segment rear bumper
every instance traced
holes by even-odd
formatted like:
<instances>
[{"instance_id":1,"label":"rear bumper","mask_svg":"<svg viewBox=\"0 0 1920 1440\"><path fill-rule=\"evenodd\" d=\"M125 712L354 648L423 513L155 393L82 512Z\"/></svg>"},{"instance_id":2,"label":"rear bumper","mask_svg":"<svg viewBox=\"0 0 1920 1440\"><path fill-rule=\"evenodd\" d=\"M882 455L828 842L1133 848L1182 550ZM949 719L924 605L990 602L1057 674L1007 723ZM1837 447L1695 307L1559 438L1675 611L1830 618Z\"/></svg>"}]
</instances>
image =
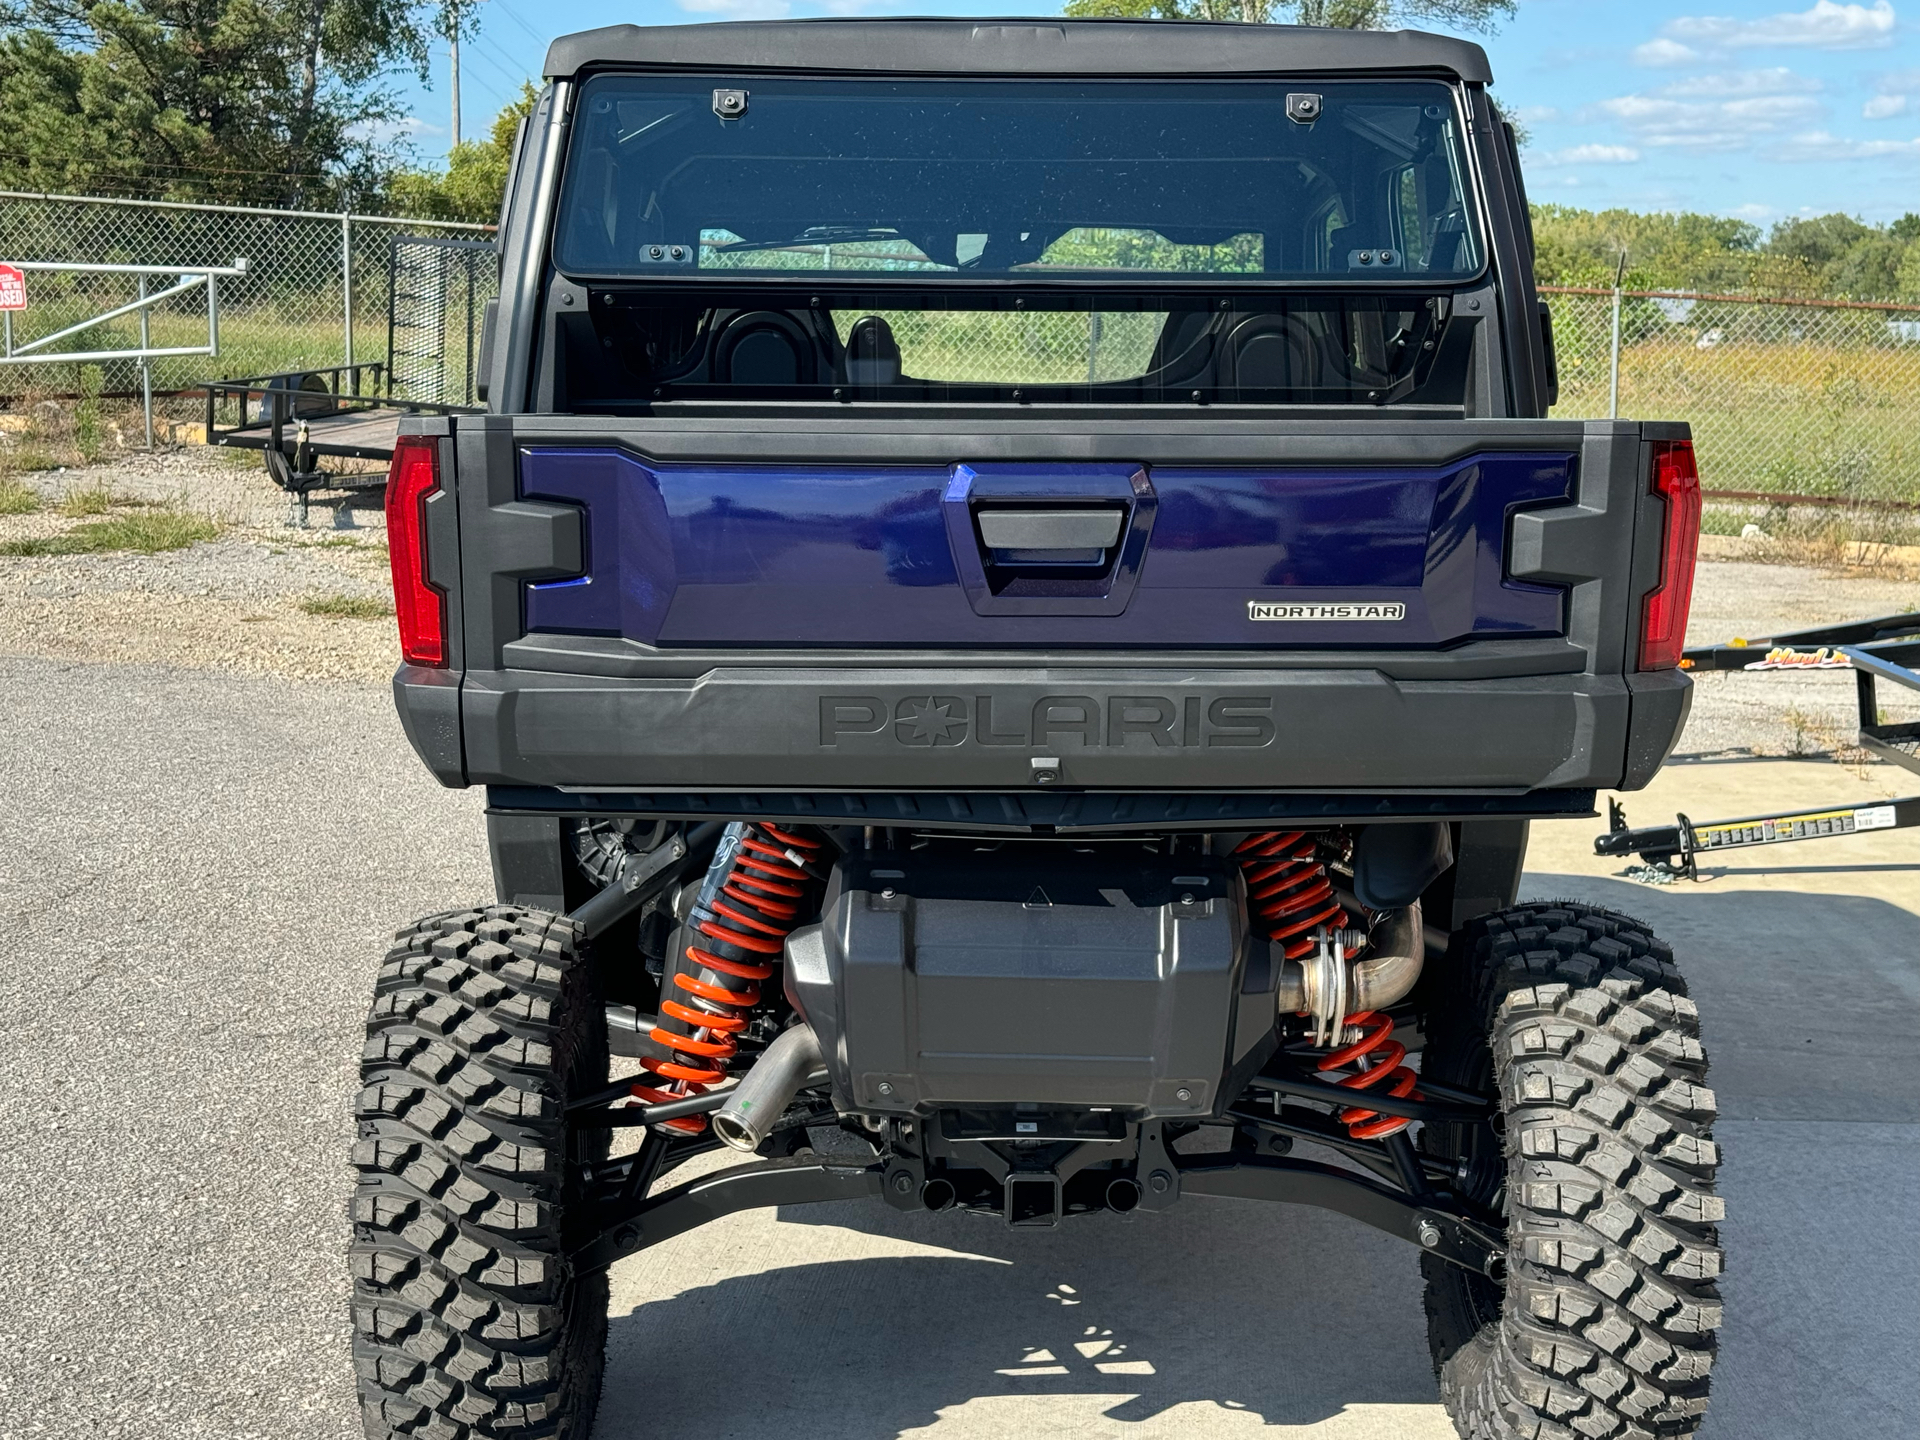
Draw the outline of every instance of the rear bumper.
<instances>
[{"instance_id":1,"label":"rear bumper","mask_svg":"<svg viewBox=\"0 0 1920 1440\"><path fill-rule=\"evenodd\" d=\"M1517 796L1544 790L1634 789L1644 784L1669 752L1685 719L1691 683L1680 671L1619 677L1571 674L1444 680L1395 678L1374 669L825 667L716 666L692 676L593 677L512 670L469 672L459 692L459 757L450 754L446 687L395 677L409 736L434 772L451 783L595 790L1029 792L1046 788L1105 791Z\"/></svg>"}]
</instances>

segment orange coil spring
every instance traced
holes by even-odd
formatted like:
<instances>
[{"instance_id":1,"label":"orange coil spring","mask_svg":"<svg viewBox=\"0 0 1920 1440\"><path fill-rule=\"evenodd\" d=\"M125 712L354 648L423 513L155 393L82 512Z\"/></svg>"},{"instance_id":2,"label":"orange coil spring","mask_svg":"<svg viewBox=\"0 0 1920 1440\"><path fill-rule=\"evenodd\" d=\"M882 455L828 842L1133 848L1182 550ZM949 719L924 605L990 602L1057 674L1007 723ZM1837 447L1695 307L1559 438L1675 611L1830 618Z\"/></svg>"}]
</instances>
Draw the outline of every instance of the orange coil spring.
<instances>
[{"instance_id":1,"label":"orange coil spring","mask_svg":"<svg viewBox=\"0 0 1920 1440\"><path fill-rule=\"evenodd\" d=\"M1420 1098L1415 1090L1417 1074L1402 1064L1407 1052L1404 1045L1390 1038L1395 1025L1391 1017L1375 1011L1361 1011L1347 1016L1347 1025L1360 1027L1360 1037L1320 1058L1316 1067L1321 1073L1355 1066L1357 1072L1334 1081L1343 1088L1366 1090L1386 1082L1386 1093L1396 1098ZM1401 1133L1412 1123L1404 1118L1382 1115L1363 1106L1348 1106L1339 1111L1338 1120L1348 1126L1352 1138L1362 1140L1379 1139Z\"/></svg>"},{"instance_id":2,"label":"orange coil spring","mask_svg":"<svg viewBox=\"0 0 1920 1440\"><path fill-rule=\"evenodd\" d=\"M803 905L811 877L788 857L789 851L808 860L822 848L820 839L759 821L743 826L722 883L704 906L696 906L689 923L697 936L685 949L685 965L672 971L672 984L681 994L663 999L651 1039L669 1051L667 1058L643 1057L642 1066L668 1083L663 1087L635 1085L631 1094L648 1103L663 1103L698 1094L724 1079L752 1010L761 1000L760 982L771 977L788 933L808 916ZM695 1115L661 1122L667 1127L691 1135L705 1130L706 1117Z\"/></svg>"},{"instance_id":3,"label":"orange coil spring","mask_svg":"<svg viewBox=\"0 0 1920 1440\"><path fill-rule=\"evenodd\" d=\"M1270 940L1282 944L1285 958L1295 961L1313 952L1318 942L1314 932L1323 925L1344 926L1348 918L1336 899L1315 839L1301 831L1259 833L1246 839L1232 852L1241 863L1249 889L1249 909ZM1347 1015L1346 1024L1361 1028L1359 1038L1328 1053L1316 1063L1321 1073L1353 1067L1356 1072L1334 1081L1344 1088L1366 1090L1386 1082L1386 1093L1398 1099L1415 1095L1416 1073L1403 1065L1406 1046L1391 1039L1393 1019L1372 1010ZM1411 1122L1357 1106L1343 1107L1338 1117L1354 1139L1380 1139L1405 1131Z\"/></svg>"},{"instance_id":4,"label":"orange coil spring","mask_svg":"<svg viewBox=\"0 0 1920 1440\"><path fill-rule=\"evenodd\" d=\"M1250 913L1269 939L1282 944L1285 959L1298 959L1314 951L1313 930L1322 924L1344 925L1346 915L1335 897L1325 866L1317 857L1317 841L1301 831L1259 833L1247 838L1232 852L1241 863L1248 887Z\"/></svg>"}]
</instances>

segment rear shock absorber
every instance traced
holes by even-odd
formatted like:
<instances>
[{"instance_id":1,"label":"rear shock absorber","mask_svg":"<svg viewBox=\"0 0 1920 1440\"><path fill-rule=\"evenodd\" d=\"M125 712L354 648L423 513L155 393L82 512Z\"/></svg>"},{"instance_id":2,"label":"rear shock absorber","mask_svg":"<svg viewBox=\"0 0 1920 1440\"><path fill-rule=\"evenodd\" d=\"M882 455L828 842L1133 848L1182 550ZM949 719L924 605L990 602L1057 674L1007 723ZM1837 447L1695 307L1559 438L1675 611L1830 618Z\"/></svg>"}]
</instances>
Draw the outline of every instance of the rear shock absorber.
<instances>
[{"instance_id":1,"label":"rear shock absorber","mask_svg":"<svg viewBox=\"0 0 1920 1440\"><path fill-rule=\"evenodd\" d=\"M1247 880L1252 917L1291 962L1320 952L1321 969L1328 979L1312 992L1328 998L1329 1010L1315 1014L1315 1043L1336 1047L1315 1062L1318 1072L1353 1071L1330 1079L1342 1088L1366 1090L1385 1083L1386 1093L1398 1099L1416 1095L1417 1075L1403 1064L1407 1047L1391 1038L1395 1023L1385 1013L1369 1010L1345 1014L1346 964L1365 945L1364 932L1347 929L1348 916L1336 897L1316 837L1297 831L1252 834L1233 850ZM1355 1140L1383 1139L1404 1132L1411 1122L1357 1105L1342 1108L1337 1117Z\"/></svg>"},{"instance_id":2,"label":"rear shock absorber","mask_svg":"<svg viewBox=\"0 0 1920 1440\"><path fill-rule=\"evenodd\" d=\"M1335 896L1325 865L1318 857L1318 839L1301 831L1259 833L1248 837L1232 853L1241 863L1248 887L1250 914L1270 940L1283 944L1284 959L1298 960L1315 950L1314 929L1323 925L1343 926L1347 917Z\"/></svg>"},{"instance_id":3,"label":"rear shock absorber","mask_svg":"<svg viewBox=\"0 0 1920 1440\"><path fill-rule=\"evenodd\" d=\"M1316 1069L1323 1073L1354 1067L1355 1073L1333 1080L1341 1088L1365 1090L1386 1082L1386 1093L1396 1098L1420 1098L1416 1092L1417 1074L1401 1063L1407 1054L1405 1045L1391 1038L1395 1023L1389 1015L1375 1011L1361 1011L1346 1017L1345 1036L1359 1035L1317 1061ZM1405 1131L1411 1122L1405 1118L1382 1115L1361 1105L1341 1108L1337 1119L1348 1127L1350 1136L1358 1140L1382 1139Z\"/></svg>"},{"instance_id":4,"label":"rear shock absorber","mask_svg":"<svg viewBox=\"0 0 1920 1440\"><path fill-rule=\"evenodd\" d=\"M789 932L810 917L814 861L824 845L819 836L762 822L735 822L726 828L687 922L692 933L683 962L669 968L671 994L662 996L659 1019L649 1037L669 1053L664 1057L642 1057L642 1066L667 1083L663 1086L635 1085L631 1094L647 1103L663 1103L698 1094L725 1079L751 1012L761 1001L760 982L771 977ZM697 1114L662 1122L665 1126L690 1135L705 1130L706 1118Z\"/></svg>"}]
</instances>

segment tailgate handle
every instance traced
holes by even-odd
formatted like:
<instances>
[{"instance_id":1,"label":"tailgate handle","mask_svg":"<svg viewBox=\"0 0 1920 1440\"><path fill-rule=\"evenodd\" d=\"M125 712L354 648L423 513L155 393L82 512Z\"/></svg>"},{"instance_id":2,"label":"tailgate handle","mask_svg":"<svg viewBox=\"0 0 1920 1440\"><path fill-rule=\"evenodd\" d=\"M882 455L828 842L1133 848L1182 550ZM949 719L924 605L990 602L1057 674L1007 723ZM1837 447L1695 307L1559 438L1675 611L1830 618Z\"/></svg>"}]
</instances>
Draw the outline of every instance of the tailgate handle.
<instances>
[{"instance_id":1,"label":"tailgate handle","mask_svg":"<svg viewBox=\"0 0 1920 1440\"><path fill-rule=\"evenodd\" d=\"M1125 509L1114 507L1076 507L1059 509L981 509L975 514L981 538L998 563L1103 563L1107 551L1118 542L1125 519Z\"/></svg>"},{"instance_id":2,"label":"tailgate handle","mask_svg":"<svg viewBox=\"0 0 1920 1440\"><path fill-rule=\"evenodd\" d=\"M940 504L954 567L975 613L984 616L1117 616L1123 614L1138 583L1158 504L1144 465L1109 462L990 462L953 464Z\"/></svg>"}]
</instances>

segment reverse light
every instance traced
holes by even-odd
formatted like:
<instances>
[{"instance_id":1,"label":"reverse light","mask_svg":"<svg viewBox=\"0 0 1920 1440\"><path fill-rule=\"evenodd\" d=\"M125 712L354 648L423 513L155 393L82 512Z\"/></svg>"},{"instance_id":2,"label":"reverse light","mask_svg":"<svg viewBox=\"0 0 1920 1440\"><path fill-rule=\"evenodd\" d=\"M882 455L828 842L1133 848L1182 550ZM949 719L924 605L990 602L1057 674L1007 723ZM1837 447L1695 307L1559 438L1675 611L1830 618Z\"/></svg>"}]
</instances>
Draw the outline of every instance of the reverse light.
<instances>
[{"instance_id":1,"label":"reverse light","mask_svg":"<svg viewBox=\"0 0 1920 1440\"><path fill-rule=\"evenodd\" d=\"M439 440L425 436L405 436L398 438L390 467L385 499L394 599L403 656L408 663L442 668L447 662L445 594L428 581L426 568L424 503L440 489L438 466Z\"/></svg>"},{"instance_id":2,"label":"reverse light","mask_svg":"<svg viewBox=\"0 0 1920 1440\"><path fill-rule=\"evenodd\" d=\"M1653 442L1650 491L1665 500L1659 584L1644 597L1638 668L1643 672L1680 666L1690 608L1702 506L1695 452L1691 441Z\"/></svg>"}]
</instances>

